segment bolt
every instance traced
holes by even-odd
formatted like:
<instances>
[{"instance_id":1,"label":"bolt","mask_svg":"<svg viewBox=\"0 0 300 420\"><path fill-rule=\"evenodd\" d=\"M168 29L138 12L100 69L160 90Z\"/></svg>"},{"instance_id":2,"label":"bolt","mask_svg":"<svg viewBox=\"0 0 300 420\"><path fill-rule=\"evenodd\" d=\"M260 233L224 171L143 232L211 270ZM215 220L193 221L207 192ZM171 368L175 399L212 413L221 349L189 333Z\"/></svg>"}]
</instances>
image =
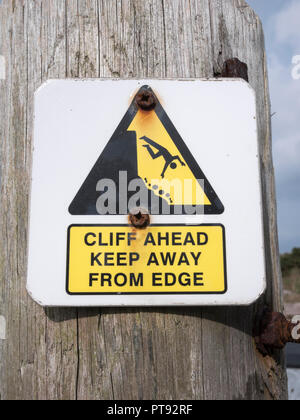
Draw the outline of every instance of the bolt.
<instances>
[{"instance_id":1,"label":"bolt","mask_svg":"<svg viewBox=\"0 0 300 420\"><path fill-rule=\"evenodd\" d=\"M272 312L266 308L263 313L258 325L259 330L255 340L258 350L264 355L272 354L271 353L273 349L282 350L287 343L300 343L300 339L296 341L293 337L293 331L298 324L294 324L286 319L286 318L282 313Z\"/></svg>"},{"instance_id":2,"label":"bolt","mask_svg":"<svg viewBox=\"0 0 300 420\"><path fill-rule=\"evenodd\" d=\"M157 102L156 98L153 93L149 88L143 86L136 96L135 100L138 107L142 109L144 111L151 111L155 109Z\"/></svg>"},{"instance_id":3,"label":"bolt","mask_svg":"<svg viewBox=\"0 0 300 420\"><path fill-rule=\"evenodd\" d=\"M233 58L228 60L224 63L221 75L221 77L228 78L241 78L249 82L248 72L248 68L247 64L242 62L237 58Z\"/></svg>"},{"instance_id":4,"label":"bolt","mask_svg":"<svg viewBox=\"0 0 300 420\"><path fill-rule=\"evenodd\" d=\"M129 214L129 221L131 225L138 229L146 229L150 224L150 216L146 210L141 208L137 208L139 209L130 210L132 211Z\"/></svg>"}]
</instances>

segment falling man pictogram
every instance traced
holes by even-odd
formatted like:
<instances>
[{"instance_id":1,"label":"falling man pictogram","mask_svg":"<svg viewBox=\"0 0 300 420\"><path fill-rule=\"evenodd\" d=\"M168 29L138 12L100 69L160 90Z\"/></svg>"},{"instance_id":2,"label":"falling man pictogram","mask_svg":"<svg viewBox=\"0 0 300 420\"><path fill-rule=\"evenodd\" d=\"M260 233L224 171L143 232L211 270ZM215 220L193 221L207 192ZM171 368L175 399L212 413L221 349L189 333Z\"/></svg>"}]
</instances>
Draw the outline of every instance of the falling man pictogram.
<instances>
[{"instance_id":1,"label":"falling man pictogram","mask_svg":"<svg viewBox=\"0 0 300 420\"><path fill-rule=\"evenodd\" d=\"M175 160L177 160L181 163L182 167L187 165L182 161L178 155L172 156L172 155L166 148L162 146L145 136L139 140L143 140L149 144L148 144L143 146L147 149L149 153L153 160L154 160L162 156L166 162L160 177L164 178L165 173L169 166L172 170L177 168L177 163L176 165ZM153 147L159 151L156 154L149 145L150 144Z\"/></svg>"}]
</instances>

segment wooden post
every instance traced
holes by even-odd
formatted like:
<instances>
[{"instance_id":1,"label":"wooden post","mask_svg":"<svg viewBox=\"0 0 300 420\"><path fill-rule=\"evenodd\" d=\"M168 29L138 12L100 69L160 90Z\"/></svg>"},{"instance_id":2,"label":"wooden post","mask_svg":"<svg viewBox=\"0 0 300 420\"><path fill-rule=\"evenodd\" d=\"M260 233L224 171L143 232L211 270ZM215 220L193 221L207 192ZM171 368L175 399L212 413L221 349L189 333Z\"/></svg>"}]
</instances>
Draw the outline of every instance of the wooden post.
<instances>
[{"instance_id":1,"label":"wooden post","mask_svg":"<svg viewBox=\"0 0 300 420\"><path fill-rule=\"evenodd\" d=\"M256 350L252 334L255 315L266 302L275 310L282 310L281 280L277 236L275 195L271 148L270 109L264 40L260 20L243 0L4 0L0 8L0 54L6 59L6 80L0 80L0 173L1 177L0 226L0 311L2 329L7 327L0 337L0 399L283 399L287 397L286 376L282 353L263 358ZM248 65L250 83L256 91L262 174L268 289L265 297L257 304L247 308L105 309L43 309L32 301L25 290L27 257L28 211L33 123L33 93L48 78L96 78L100 77L143 78L210 78L221 72L224 61L236 56Z\"/></svg>"}]
</instances>

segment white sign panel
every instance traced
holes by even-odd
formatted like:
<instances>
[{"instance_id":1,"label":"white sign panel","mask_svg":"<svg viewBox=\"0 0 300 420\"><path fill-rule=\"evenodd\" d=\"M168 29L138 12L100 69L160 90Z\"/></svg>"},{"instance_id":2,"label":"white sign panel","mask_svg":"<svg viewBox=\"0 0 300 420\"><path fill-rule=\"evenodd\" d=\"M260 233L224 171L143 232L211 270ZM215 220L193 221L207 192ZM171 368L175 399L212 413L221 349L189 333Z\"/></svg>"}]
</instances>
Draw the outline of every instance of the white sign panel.
<instances>
[{"instance_id":1,"label":"white sign panel","mask_svg":"<svg viewBox=\"0 0 300 420\"><path fill-rule=\"evenodd\" d=\"M50 80L35 93L35 123L30 218L28 290L33 299L43 306L104 306L243 305L252 304L265 290L265 277L262 210L255 95L247 83L239 79L212 80Z\"/></svg>"}]
</instances>

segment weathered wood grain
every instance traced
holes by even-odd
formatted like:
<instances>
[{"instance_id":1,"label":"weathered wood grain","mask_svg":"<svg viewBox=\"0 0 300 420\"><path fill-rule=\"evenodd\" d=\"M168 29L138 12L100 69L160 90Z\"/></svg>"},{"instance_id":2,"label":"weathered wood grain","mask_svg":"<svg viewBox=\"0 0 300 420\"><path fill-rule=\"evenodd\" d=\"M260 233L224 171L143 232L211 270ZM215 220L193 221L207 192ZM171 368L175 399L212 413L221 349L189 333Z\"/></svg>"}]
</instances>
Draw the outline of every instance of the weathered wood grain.
<instances>
[{"instance_id":1,"label":"weathered wood grain","mask_svg":"<svg viewBox=\"0 0 300 420\"><path fill-rule=\"evenodd\" d=\"M263 33L259 19L243 0L3 0L0 10L0 55L5 56L7 79L0 82L0 174L1 178L0 215L0 315L4 317L7 325L6 340L0 340L0 399L283 399L287 397L286 376L281 353L264 359L256 352L251 331L255 314L266 301L273 309L280 310L282 305L281 280L278 252L274 182L271 148L270 107ZM258 120L262 172L268 289L265 298L251 308L135 309L54 309L44 310L31 301L25 290L26 278L28 198L30 178L33 119L33 93L47 78L84 77L211 77L219 73L225 60L236 56L249 65L250 82L257 94Z\"/></svg>"}]
</instances>

